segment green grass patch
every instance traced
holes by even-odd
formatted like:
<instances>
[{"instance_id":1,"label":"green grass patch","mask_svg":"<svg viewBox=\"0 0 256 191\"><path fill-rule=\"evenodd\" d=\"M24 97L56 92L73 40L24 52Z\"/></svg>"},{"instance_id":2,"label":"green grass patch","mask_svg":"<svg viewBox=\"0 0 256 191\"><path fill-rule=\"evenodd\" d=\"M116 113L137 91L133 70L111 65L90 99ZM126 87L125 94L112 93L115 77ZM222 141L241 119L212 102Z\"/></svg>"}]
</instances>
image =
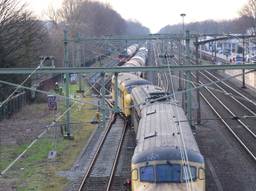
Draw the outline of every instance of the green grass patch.
<instances>
[{"instance_id":1,"label":"green grass patch","mask_svg":"<svg viewBox=\"0 0 256 191\"><path fill-rule=\"evenodd\" d=\"M18 191L28 191L32 190L41 191L61 191L67 186L69 181L65 178L57 175L58 172L68 170L71 168L77 157L83 148L95 127L87 122L92 120L95 115L95 110L88 110L88 104L76 104L71 111L71 122L76 124L72 126L72 131L75 139L71 141L59 137L56 141L57 158L54 160L48 160L48 154L53 148L52 144L53 142L51 131L30 148L26 154L8 171L6 179L13 178L17 179L16 184ZM22 152L27 145L9 147L7 149L4 145L4 151L10 154L5 155L4 162L0 166L5 166L10 163L10 159ZM78 88L78 84L70 85L70 91L74 94ZM64 100L59 102L59 110L64 111L65 107ZM92 98L81 98L85 101L92 101Z\"/></svg>"},{"instance_id":2,"label":"green grass patch","mask_svg":"<svg viewBox=\"0 0 256 191\"><path fill-rule=\"evenodd\" d=\"M13 159L17 157L20 153L24 151L24 149L28 146L24 144L25 145L16 146L18 145L0 145L0 171L2 171L9 165L10 161L10 159Z\"/></svg>"}]
</instances>

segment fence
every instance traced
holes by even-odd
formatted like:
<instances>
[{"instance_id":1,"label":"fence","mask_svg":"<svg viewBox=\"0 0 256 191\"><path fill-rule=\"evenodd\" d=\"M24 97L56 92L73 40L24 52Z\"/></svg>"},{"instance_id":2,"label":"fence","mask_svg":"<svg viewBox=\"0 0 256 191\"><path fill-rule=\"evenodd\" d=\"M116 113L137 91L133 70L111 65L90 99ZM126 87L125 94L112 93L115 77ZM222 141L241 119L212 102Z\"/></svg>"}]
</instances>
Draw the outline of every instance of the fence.
<instances>
[{"instance_id":1,"label":"fence","mask_svg":"<svg viewBox=\"0 0 256 191\"><path fill-rule=\"evenodd\" d=\"M47 95L43 94L37 93L33 96L33 90L32 92L28 91L22 91L22 92L17 94L14 96L6 103L0 108L0 121L4 119L8 119L11 115L21 110L22 107L28 103L36 99L38 100L42 100L43 102L47 101ZM57 75L38 81L37 89L41 90L48 91L54 88L56 82L61 80L61 75Z\"/></svg>"},{"instance_id":2,"label":"fence","mask_svg":"<svg viewBox=\"0 0 256 191\"><path fill-rule=\"evenodd\" d=\"M13 114L17 112L26 104L28 100L27 101L27 96L28 96L26 92L24 91L14 96L6 103L0 108L0 121L8 118Z\"/></svg>"}]
</instances>

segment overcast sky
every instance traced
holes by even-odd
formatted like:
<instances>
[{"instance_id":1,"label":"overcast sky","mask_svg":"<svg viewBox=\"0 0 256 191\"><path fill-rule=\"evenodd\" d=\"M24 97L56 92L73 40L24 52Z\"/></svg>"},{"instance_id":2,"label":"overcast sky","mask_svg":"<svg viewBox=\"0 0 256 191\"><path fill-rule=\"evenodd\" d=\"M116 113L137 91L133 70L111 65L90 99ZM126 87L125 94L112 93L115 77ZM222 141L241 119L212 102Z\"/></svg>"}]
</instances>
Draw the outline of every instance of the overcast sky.
<instances>
[{"instance_id":1,"label":"overcast sky","mask_svg":"<svg viewBox=\"0 0 256 191\"><path fill-rule=\"evenodd\" d=\"M136 20L142 23L146 27L150 28L151 32L158 32L160 29L168 24L174 24L181 23L182 20L179 13L186 13L185 22L200 21L208 19L221 20L226 19L230 19L235 18L239 16L239 11L243 5L248 1L246 0L100 0L100 1L109 3L123 18L128 19ZM43 9L45 10L51 5L56 8L61 6L62 0L22 0L29 3L31 9L33 9L38 16L42 16Z\"/></svg>"}]
</instances>

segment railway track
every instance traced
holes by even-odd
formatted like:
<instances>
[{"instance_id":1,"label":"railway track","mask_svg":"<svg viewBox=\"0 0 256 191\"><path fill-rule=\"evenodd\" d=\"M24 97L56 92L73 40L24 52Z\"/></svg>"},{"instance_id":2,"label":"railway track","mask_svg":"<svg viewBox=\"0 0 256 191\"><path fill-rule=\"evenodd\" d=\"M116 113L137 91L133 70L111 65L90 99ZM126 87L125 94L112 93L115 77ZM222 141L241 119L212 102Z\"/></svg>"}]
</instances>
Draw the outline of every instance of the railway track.
<instances>
[{"instance_id":1,"label":"railway track","mask_svg":"<svg viewBox=\"0 0 256 191\"><path fill-rule=\"evenodd\" d=\"M251 96L245 95L242 91L237 88L233 87L227 82L220 82L215 84L210 87L205 87L201 89L200 95L211 108L231 134L238 142L251 158L256 162L256 129L254 128L256 120L255 121L256 111L256 103L252 100L255 99ZM199 85L207 84L216 81L220 81L221 79L212 73L208 71L199 72L200 78ZM194 82L192 84L195 88L197 85L195 84L196 78L195 74L192 74ZM177 59L176 62L177 65Z\"/></svg>"},{"instance_id":2,"label":"railway track","mask_svg":"<svg viewBox=\"0 0 256 191\"><path fill-rule=\"evenodd\" d=\"M97 150L85 174L79 187L78 191L101 191L105 190L107 191L111 189L114 178L115 173L122 146L126 131L127 127L127 122L122 118L118 115L112 115L111 119L97 148Z\"/></svg>"},{"instance_id":3,"label":"railway track","mask_svg":"<svg viewBox=\"0 0 256 191\"><path fill-rule=\"evenodd\" d=\"M248 117L254 115L249 111L237 114L234 112L241 109L246 110L244 106L238 106L239 109L232 110L237 116L233 118L231 114L227 116L223 116L222 109L219 111L215 108L217 105L216 100L212 98L210 93L206 94L201 93L201 97L205 96L206 101L201 102L201 106L203 113L202 115L205 119L210 116L209 121L205 121L195 129L196 136L195 136L199 144L201 150L206 160L206 189L214 191L217 190L255 190L255 176L253 175L255 171L255 160L245 148L247 148L252 151L255 144L255 138L251 138L250 140L246 140L246 137L248 132L241 132L248 130L238 129L243 128L242 125L235 122L238 118ZM222 89L217 90L221 94L227 96L232 96L254 112L255 112L255 98L250 90L238 88L237 84L229 80L218 84L226 90L226 94ZM182 85L180 86L178 79L178 72L173 72L167 71L161 74L163 81L166 81L165 84L169 84L168 91L171 92L171 78L174 77L175 87L175 92L181 96L177 96L179 101L177 103L185 106L184 97L184 91L177 92L179 87L184 87L185 74L182 74ZM207 76L213 80L219 81L223 78L220 74L213 72L213 76ZM177 56L174 51L175 57L168 63L174 65L179 63ZM227 123L226 127L226 119L236 124L235 126ZM213 112L209 115L207 114L209 106ZM239 139L244 141L245 147L238 141ZM254 132L253 125L248 127ZM209 80L205 79L204 83L209 83ZM197 114L193 110L193 118ZM216 85L215 87L208 87L213 89L217 89ZM164 74L169 78L165 80ZM191 106L196 108L196 104ZM203 91L207 93L207 89ZM231 128L235 127L235 131ZM246 95L248 91L250 94ZM217 117L219 120L215 121ZM254 117L249 120L255 119Z\"/></svg>"},{"instance_id":4,"label":"railway track","mask_svg":"<svg viewBox=\"0 0 256 191\"><path fill-rule=\"evenodd\" d=\"M226 83L219 83L223 85L215 84L210 88L205 86L200 93L201 96L211 108L214 112L219 118L228 130L239 143L242 147L249 155L256 162L256 145L255 143L256 139L255 128L253 128L255 123L255 118L249 116L255 116L255 110L256 108L252 100L248 98L240 92L236 90L230 86ZM200 85L213 82L219 78L214 77L214 75L206 71L200 73L200 77L201 77L199 81ZM193 75L194 81L196 77L193 73ZM238 99L238 97L242 97L244 99ZM192 86L196 87L195 82ZM211 89L213 87L215 91ZM230 92L231 89L234 92Z\"/></svg>"}]
</instances>

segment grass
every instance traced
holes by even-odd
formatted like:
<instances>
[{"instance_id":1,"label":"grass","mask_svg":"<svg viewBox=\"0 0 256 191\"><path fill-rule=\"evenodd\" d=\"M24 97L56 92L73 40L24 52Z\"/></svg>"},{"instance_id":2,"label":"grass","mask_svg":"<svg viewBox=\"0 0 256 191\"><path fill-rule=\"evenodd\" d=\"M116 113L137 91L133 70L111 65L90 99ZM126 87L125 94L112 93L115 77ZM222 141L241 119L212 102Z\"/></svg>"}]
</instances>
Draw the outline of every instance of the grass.
<instances>
[{"instance_id":1,"label":"grass","mask_svg":"<svg viewBox=\"0 0 256 191\"><path fill-rule=\"evenodd\" d=\"M57 139L56 149L57 151L57 157L54 161L48 160L48 155L49 151L53 149L52 144L51 132L39 140L13 167L7 174L7 178L11 178L15 177L18 191L30 191L34 190L39 191L43 191L47 190L52 191L59 191L63 190L68 185L68 181L66 178L58 176L57 173L61 171L69 170L72 166L77 157L83 148L95 127L91 124L85 123L91 120L95 116L95 111L91 110L86 110L86 105L76 105L71 111L71 116L72 122L78 122L79 124L72 126L73 134L75 139L72 141L61 138L63 137ZM17 156L27 145L23 145L21 146L3 148L5 153L9 153L3 157L5 162L0 165L5 166L11 161L7 159L13 158L13 156ZM78 88L76 84L70 86L70 90L71 94L74 94ZM60 110L64 111L64 101L61 101L59 109ZM87 101L91 101L93 98L81 98Z\"/></svg>"},{"instance_id":2,"label":"grass","mask_svg":"<svg viewBox=\"0 0 256 191\"><path fill-rule=\"evenodd\" d=\"M22 145L19 145L17 148L17 145L0 145L0 170L2 170L8 166L10 162L10 159L14 158L20 154L27 146L26 144Z\"/></svg>"}]
</instances>

